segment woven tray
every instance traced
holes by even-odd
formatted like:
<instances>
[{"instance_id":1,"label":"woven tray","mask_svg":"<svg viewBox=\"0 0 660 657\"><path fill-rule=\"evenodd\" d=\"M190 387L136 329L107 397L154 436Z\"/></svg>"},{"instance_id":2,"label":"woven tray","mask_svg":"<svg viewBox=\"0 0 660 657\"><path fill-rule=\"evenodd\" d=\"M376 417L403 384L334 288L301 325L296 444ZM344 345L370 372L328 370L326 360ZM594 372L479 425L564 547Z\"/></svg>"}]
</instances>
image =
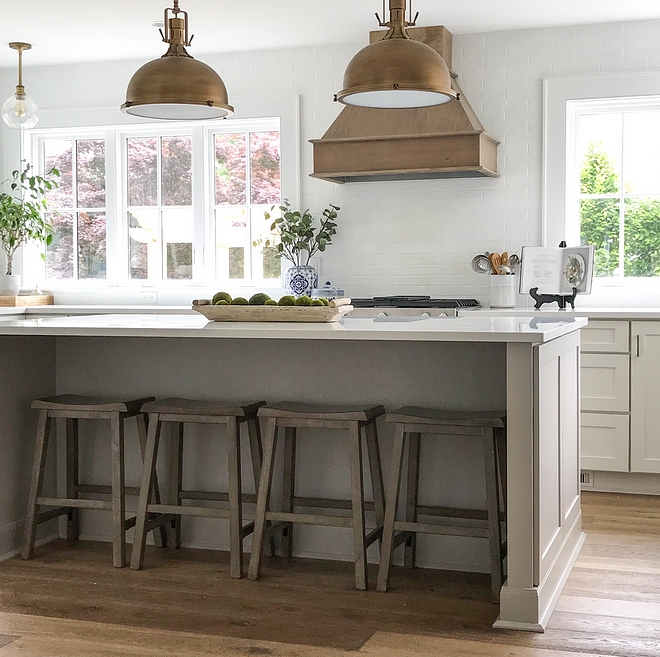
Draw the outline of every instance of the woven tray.
<instances>
[{"instance_id":1,"label":"woven tray","mask_svg":"<svg viewBox=\"0 0 660 657\"><path fill-rule=\"evenodd\" d=\"M329 306L284 306L250 305L212 305L211 300L193 300L193 309L212 321L223 322L298 322L321 323L335 322L354 308L350 304L351 299L336 299L331 301Z\"/></svg>"}]
</instances>

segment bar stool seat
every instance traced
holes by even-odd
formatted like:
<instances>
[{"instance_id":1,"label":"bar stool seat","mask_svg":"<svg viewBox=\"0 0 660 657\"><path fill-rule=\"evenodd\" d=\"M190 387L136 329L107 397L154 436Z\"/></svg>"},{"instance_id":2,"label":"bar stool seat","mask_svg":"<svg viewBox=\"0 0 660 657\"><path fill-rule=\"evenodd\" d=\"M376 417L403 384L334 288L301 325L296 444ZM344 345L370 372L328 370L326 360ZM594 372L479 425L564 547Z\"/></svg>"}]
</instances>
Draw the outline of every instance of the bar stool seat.
<instances>
[{"instance_id":1,"label":"bar stool seat","mask_svg":"<svg viewBox=\"0 0 660 657\"><path fill-rule=\"evenodd\" d=\"M31 407L39 411L37 438L26 520L25 539L22 556L25 560L33 557L38 524L65 514L67 515L67 537L69 541L76 541L80 532L79 509L111 510L112 514L113 538L113 566L122 567L126 564L125 532L135 524L135 518L125 519L125 499L127 492L136 494L136 490L126 488L124 478L124 423L127 418L136 417L140 449L143 456L146 442L146 429L145 416L140 411L143 404L154 399L153 397L131 398L104 398L65 394L33 400ZM111 448L112 482L110 486L85 484L79 483L78 424L79 419L109 420L111 424ZM66 497L42 497L42 489L50 430L53 418L66 418ZM111 501L81 499L80 494L111 494ZM164 545L166 538L163 530L156 538L157 544ZM151 495L158 499L158 482L154 480ZM41 506L53 507L49 510L40 512Z\"/></svg>"},{"instance_id":2,"label":"bar stool seat","mask_svg":"<svg viewBox=\"0 0 660 657\"><path fill-rule=\"evenodd\" d=\"M294 523L351 528L353 532L356 588L362 590L367 588L366 549L372 543L381 538L384 515L384 492L377 431L375 419L385 413L383 406L329 406L286 401L267 405L259 409L258 415L266 419L267 425L264 446L264 457L258 491L254 533L248 574L249 579L259 579L262 561L262 548L264 537L282 533L281 555L289 558L292 553L292 528ZM298 428L337 429L348 431L351 474L351 501L295 497L296 440ZM277 512L269 510L278 430L284 427L284 466L282 511ZM365 527L365 512L367 508L364 495L362 433L365 437L373 494L373 507L376 518L376 528L367 535ZM351 515L295 513L295 507L351 510ZM274 523L268 528L268 521Z\"/></svg>"},{"instance_id":3,"label":"bar stool seat","mask_svg":"<svg viewBox=\"0 0 660 657\"><path fill-rule=\"evenodd\" d=\"M289 402L280 402L264 406L259 412L259 416L266 417L325 420L333 420L357 422L367 422L385 413L384 406L330 406Z\"/></svg>"},{"instance_id":4,"label":"bar stool seat","mask_svg":"<svg viewBox=\"0 0 660 657\"><path fill-rule=\"evenodd\" d=\"M396 424L391 458L377 590L387 591L393 549L405 543L405 568L414 568L417 533L484 537L489 539L492 600L498 602L503 579L503 563L506 545L502 540L501 511L506 505L505 432L506 416L504 412L465 412L406 406L386 414L385 420ZM482 438L484 450L487 500L487 512L443 507L423 506L418 505L420 441L422 434L449 435ZM409 442L407 478L404 521L396 520L404 458L405 441ZM424 523L418 521L418 515L439 517L440 521Z\"/></svg>"},{"instance_id":5,"label":"bar stool seat","mask_svg":"<svg viewBox=\"0 0 660 657\"><path fill-rule=\"evenodd\" d=\"M212 400L199 400L179 398L170 398L145 403L141 410L149 416L149 430L145 455L145 464L139 499L134 542L130 568L139 569L143 567L147 532L157 526L170 525L173 530L172 547L179 548L181 544L181 519L183 515L191 516L228 519L230 531L230 576L237 578L243 577L243 539L253 531L254 522L243 524L242 507L244 502L256 502L256 495L243 495L240 448L240 425L246 424L250 446L255 489L258 483L261 470L262 448L257 412L265 403L233 404ZM182 489L184 427L185 423L223 425L227 427L227 458L229 481L229 492L221 492L186 490ZM171 423L174 427L172 435L170 490L170 504L165 504L151 501L149 493L154 482L161 431L163 423ZM227 503L228 508L183 504L184 500L201 500Z\"/></svg>"}]
</instances>

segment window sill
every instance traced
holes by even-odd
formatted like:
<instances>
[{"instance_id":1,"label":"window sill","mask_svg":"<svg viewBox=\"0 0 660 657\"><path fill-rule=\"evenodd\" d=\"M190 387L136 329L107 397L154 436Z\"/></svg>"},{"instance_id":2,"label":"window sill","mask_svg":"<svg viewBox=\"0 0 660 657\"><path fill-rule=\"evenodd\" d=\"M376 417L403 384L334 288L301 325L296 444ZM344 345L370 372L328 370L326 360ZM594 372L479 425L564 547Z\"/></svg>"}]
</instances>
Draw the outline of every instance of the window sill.
<instances>
[{"instance_id":1,"label":"window sill","mask_svg":"<svg viewBox=\"0 0 660 657\"><path fill-rule=\"evenodd\" d=\"M93 284L77 281L67 285L44 285L40 287L44 294L53 294L55 305L86 305L97 306L101 305L136 306L152 305L159 306L190 307L194 299L211 298L217 291L224 290L234 296L243 296L248 298L257 292L265 292L274 298L278 298L286 293L278 280L274 286L259 285L233 286L225 282L211 285L175 285L171 286L143 285L119 286ZM30 294L32 289L23 289L22 294Z\"/></svg>"}]
</instances>

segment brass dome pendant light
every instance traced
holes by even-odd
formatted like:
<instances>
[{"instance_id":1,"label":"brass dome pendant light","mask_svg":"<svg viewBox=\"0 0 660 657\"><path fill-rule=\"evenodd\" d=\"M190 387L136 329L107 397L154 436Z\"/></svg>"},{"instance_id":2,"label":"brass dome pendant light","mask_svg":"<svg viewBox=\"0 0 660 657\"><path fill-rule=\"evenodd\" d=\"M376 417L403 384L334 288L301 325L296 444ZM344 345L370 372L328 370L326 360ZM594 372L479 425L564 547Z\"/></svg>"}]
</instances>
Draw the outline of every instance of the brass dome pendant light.
<instances>
[{"instance_id":1,"label":"brass dome pendant light","mask_svg":"<svg viewBox=\"0 0 660 657\"><path fill-rule=\"evenodd\" d=\"M406 21L406 0L389 0L390 21L384 23L376 13L380 26L390 28L383 39L364 48L355 55L346 69L343 83L344 89L337 94L334 99L345 104L373 108L416 108L443 104L457 98L458 94L452 89L450 72L442 57L431 47L411 38L406 28L416 24L417 15L412 20L412 9Z\"/></svg>"},{"instance_id":2,"label":"brass dome pendant light","mask_svg":"<svg viewBox=\"0 0 660 657\"><path fill-rule=\"evenodd\" d=\"M23 51L31 49L31 44L22 42L10 42L9 47L18 51L19 58L18 73L18 82L15 93L4 102L1 112L4 121L9 127L19 129L28 129L34 127L38 121L38 107L36 103L26 95L23 83L22 70L22 57Z\"/></svg>"},{"instance_id":3,"label":"brass dome pendant light","mask_svg":"<svg viewBox=\"0 0 660 657\"><path fill-rule=\"evenodd\" d=\"M160 31L164 42L169 43L169 50L159 59L149 62L136 71L128 85L125 102L121 107L122 111L132 115L148 118L170 120L194 120L230 117L235 111L229 104L226 87L219 75L209 66L193 58L186 51L192 40L188 35L188 13L179 9L179 0L173 0L174 8L166 8L164 14L164 31Z\"/></svg>"}]
</instances>

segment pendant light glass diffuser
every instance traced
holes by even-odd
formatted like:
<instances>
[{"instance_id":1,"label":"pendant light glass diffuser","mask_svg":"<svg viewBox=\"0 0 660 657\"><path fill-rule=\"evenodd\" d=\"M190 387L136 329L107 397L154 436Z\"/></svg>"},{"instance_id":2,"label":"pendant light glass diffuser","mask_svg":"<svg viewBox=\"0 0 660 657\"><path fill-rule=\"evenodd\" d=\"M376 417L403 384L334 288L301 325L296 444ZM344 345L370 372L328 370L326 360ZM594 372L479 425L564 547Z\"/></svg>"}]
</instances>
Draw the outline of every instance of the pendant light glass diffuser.
<instances>
[{"instance_id":1,"label":"pendant light glass diffuser","mask_svg":"<svg viewBox=\"0 0 660 657\"><path fill-rule=\"evenodd\" d=\"M163 41L169 44L169 49L161 58L145 64L132 77L127 88L126 101L121 107L122 111L139 117L169 120L192 120L222 118L233 115L234 109L228 103L227 90L221 78L212 68L190 56L186 50L193 38L188 36L188 13L179 9L179 0L174 0L174 7L165 9Z\"/></svg>"},{"instance_id":2,"label":"pendant light glass diffuser","mask_svg":"<svg viewBox=\"0 0 660 657\"><path fill-rule=\"evenodd\" d=\"M442 57L433 48L411 38L406 28L415 24L415 20L406 21L406 0L389 0L390 20L385 23L379 19L380 25L390 29L383 39L364 48L355 55L346 69L343 83L344 89L337 94L335 99L345 104L374 108L416 108L442 104L457 98L457 93L452 90L450 72Z\"/></svg>"},{"instance_id":3,"label":"pendant light glass diffuser","mask_svg":"<svg viewBox=\"0 0 660 657\"><path fill-rule=\"evenodd\" d=\"M22 51L31 49L31 44L22 42L10 42L9 47L18 51L19 58L18 75L18 83L15 94L9 97L4 103L1 111L3 120L9 127L19 129L28 129L34 127L38 121L38 107L36 103L26 95L22 77Z\"/></svg>"}]
</instances>

